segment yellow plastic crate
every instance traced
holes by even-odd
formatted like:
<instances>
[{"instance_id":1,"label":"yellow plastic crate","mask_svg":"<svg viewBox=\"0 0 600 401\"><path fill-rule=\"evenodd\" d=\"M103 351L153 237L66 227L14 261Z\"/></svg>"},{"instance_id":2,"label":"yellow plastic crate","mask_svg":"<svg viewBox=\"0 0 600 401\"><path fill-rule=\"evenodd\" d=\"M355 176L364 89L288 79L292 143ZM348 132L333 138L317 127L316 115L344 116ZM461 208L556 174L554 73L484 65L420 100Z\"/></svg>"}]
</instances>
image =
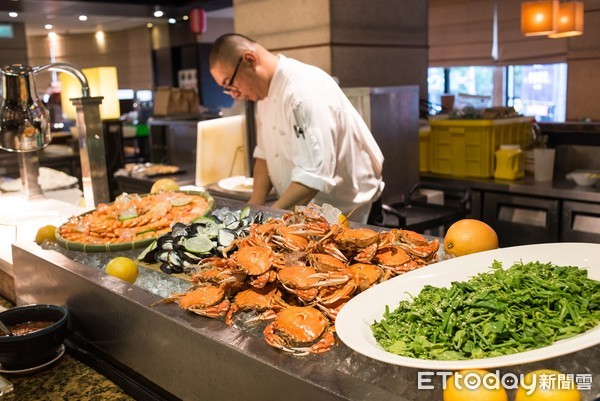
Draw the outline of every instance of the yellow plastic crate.
<instances>
[{"instance_id":1,"label":"yellow plastic crate","mask_svg":"<svg viewBox=\"0 0 600 401\"><path fill-rule=\"evenodd\" d=\"M430 168L429 166L430 164L430 127L429 126L425 127L421 127L419 130L419 172L429 172Z\"/></svg>"},{"instance_id":2,"label":"yellow plastic crate","mask_svg":"<svg viewBox=\"0 0 600 401\"><path fill-rule=\"evenodd\" d=\"M524 149L530 137L531 123L532 117L517 117L513 118L486 120L472 120L434 119L430 120L431 131L429 141L430 155L429 172L454 176L479 177L492 177L494 172L494 152L503 144L518 144Z\"/></svg>"}]
</instances>

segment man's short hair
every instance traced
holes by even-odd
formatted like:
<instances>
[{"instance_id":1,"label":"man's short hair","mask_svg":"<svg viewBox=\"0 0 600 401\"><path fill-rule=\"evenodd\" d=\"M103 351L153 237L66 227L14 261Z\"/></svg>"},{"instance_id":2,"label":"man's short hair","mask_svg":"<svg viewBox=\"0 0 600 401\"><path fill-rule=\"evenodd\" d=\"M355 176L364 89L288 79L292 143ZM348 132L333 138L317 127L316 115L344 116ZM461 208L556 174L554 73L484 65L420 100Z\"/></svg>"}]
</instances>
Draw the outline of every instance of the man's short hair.
<instances>
[{"instance_id":1,"label":"man's short hair","mask_svg":"<svg viewBox=\"0 0 600 401\"><path fill-rule=\"evenodd\" d=\"M253 48L255 41L241 34L233 33L229 33L223 35L216 39L216 40L212 46L209 56L209 65L211 69L216 64L221 62L231 64L235 64L243 51Z\"/></svg>"}]
</instances>

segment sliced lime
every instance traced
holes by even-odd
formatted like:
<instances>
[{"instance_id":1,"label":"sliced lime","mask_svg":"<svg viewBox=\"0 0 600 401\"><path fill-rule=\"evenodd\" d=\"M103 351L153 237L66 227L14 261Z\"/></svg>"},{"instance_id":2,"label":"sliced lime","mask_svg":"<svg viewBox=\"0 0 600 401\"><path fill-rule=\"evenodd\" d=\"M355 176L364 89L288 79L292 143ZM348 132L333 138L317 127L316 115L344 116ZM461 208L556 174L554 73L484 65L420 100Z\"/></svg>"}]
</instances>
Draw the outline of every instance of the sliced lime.
<instances>
[{"instance_id":1,"label":"sliced lime","mask_svg":"<svg viewBox=\"0 0 600 401\"><path fill-rule=\"evenodd\" d=\"M172 206L177 207L184 206L188 204L192 201L193 198L190 196L183 196L173 199L171 202Z\"/></svg>"},{"instance_id":2,"label":"sliced lime","mask_svg":"<svg viewBox=\"0 0 600 401\"><path fill-rule=\"evenodd\" d=\"M192 223L208 224L209 223L216 223L216 221L214 218L205 216L200 216L193 220Z\"/></svg>"},{"instance_id":3,"label":"sliced lime","mask_svg":"<svg viewBox=\"0 0 600 401\"><path fill-rule=\"evenodd\" d=\"M205 235L212 239L216 238L218 236L219 230L222 226L214 221L210 220L203 223L200 223L200 225L196 227L196 229L197 233L201 235Z\"/></svg>"},{"instance_id":4,"label":"sliced lime","mask_svg":"<svg viewBox=\"0 0 600 401\"><path fill-rule=\"evenodd\" d=\"M144 260L148 253L155 250L157 247L157 241L155 240L149 245L138 255L137 259L141 261Z\"/></svg>"},{"instance_id":5,"label":"sliced lime","mask_svg":"<svg viewBox=\"0 0 600 401\"><path fill-rule=\"evenodd\" d=\"M197 235L197 236L186 239L183 243L184 248L188 251L197 254L201 254L208 253L214 248L214 244L212 240L208 236L204 235Z\"/></svg>"},{"instance_id":6,"label":"sliced lime","mask_svg":"<svg viewBox=\"0 0 600 401\"><path fill-rule=\"evenodd\" d=\"M239 219L241 220L249 216L251 211L251 207L250 206L246 206L240 211L240 215Z\"/></svg>"}]
</instances>

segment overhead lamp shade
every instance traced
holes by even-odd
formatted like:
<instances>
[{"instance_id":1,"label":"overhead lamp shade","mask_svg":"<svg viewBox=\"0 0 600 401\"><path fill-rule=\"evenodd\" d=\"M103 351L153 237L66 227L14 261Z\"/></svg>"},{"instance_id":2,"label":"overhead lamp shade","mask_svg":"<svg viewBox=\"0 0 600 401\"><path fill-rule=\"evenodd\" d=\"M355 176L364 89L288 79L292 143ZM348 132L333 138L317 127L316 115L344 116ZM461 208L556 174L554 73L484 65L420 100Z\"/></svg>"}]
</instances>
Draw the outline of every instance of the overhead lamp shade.
<instances>
[{"instance_id":1,"label":"overhead lamp shade","mask_svg":"<svg viewBox=\"0 0 600 401\"><path fill-rule=\"evenodd\" d=\"M559 8L557 26L555 33L548 35L551 38L561 38L580 35L583 34L584 10L583 1L571 1L567 2L559 3Z\"/></svg>"},{"instance_id":2,"label":"overhead lamp shade","mask_svg":"<svg viewBox=\"0 0 600 401\"><path fill-rule=\"evenodd\" d=\"M189 16L189 22L190 28L192 32L198 34L205 33L207 29L207 18L205 10L199 8L195 8L190 11Z\"/></svg>"},{"instance_id":3,"label":"overhead lamp shade","mask_svg":"<svg viewBox=\"0 0 600 401\"><path fill-rule=\"evenodd\" d=\"M81 70L88 80L91 96L102 96L103 98L99 108L101 120L120 118L120 106L118 96L118 85L117 68L113 66L86 68ZM76 111L70 99L82 97L81 85L79 80L68 74L62 73L58 75L61 83L61 104L63 112L66 118L76 120Z\"/></svg>"},{"instance_id":4,"label":"overhead lamp shade","mask_svg":"<svg viewBox=\"0 0 600 401\"><path fill-rule=\"evenodd\" d=\"M540 1L526 1L521 4L521 31L526 36L548 35L554 33L556 29L558 12L558 0L542 0Z\"/></svg>"}]
</instances>

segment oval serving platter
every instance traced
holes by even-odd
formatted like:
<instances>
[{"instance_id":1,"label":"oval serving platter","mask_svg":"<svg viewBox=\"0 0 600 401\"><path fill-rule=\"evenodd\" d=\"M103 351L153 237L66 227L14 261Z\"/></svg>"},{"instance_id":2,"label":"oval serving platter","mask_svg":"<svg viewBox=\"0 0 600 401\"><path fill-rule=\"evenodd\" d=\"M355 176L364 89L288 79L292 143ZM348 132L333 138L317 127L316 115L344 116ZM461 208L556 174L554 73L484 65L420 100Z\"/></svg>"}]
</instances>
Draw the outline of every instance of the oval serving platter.
<instances>
[{"instance_id":1,"label":"oval serving platter","mask_svg":"<svg viewBox=\"0 0 600 401\"><path fill-rule=\"evenodd\" d=\"M56 235L57 243L69 250L85 252L106 252L127 251L142 248L153 242L159 235L154 236L135 241L123 242L107 244L97 244L77 242L66 239L60 233L60 229L65 225L63 224L56 229ZM213 210L214 206L214 200L208 192L202 191L175 191L190 195L195 195L204 197L208 201L208 206L203 216L205 216ZM92 213L97 209L95 209L82 214L79 217ZM141 195L141 198L150 194L147 194Z\"/></svg>"}]
</instances>

